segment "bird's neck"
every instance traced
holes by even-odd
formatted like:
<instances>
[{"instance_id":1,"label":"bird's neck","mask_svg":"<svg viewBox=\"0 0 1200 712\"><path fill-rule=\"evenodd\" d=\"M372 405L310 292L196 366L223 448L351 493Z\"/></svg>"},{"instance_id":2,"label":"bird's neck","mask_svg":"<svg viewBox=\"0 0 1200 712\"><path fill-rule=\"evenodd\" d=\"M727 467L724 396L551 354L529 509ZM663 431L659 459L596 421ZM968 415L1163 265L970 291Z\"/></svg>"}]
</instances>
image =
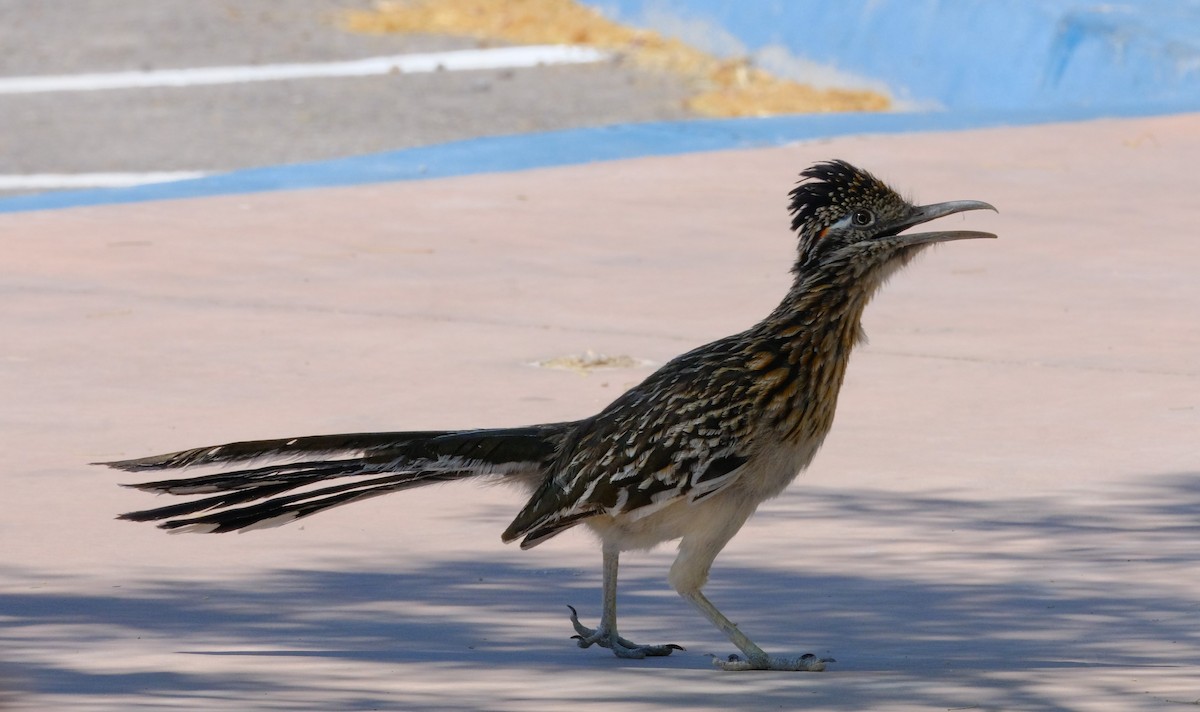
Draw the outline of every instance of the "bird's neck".
<instances>
[{"instance_id":1,"label":"bird's neck","mask_svg":"<svg viewBox=\"0 0 1200 712\"><path fill-rule=\"evenodd\" d=\"M776 308L757 328L764 329L787 350L816 348L826 353L843 352L848 356L850 350L861 338L861 317L867 305L882 282L869 275L848 273L844 270L811 270L796 271L792 286Z\"/></svg>"},{"instance_id":2,"label":"bird's neck","mask_svg":"<svg viewBox=\"0 0 1200 712\"><path fill-rule=\"evenodd\" d=\"M861 316L875 288L863 289L863 282L852 279L845 283L834 274L798 273L791 289L772 313L752 329L756 355L748 361L750 369L761 371L759 400L763 411L786 440L820 443L832 422L838 396L852 348L862 340Z\"/></svg>"}]
</instances>

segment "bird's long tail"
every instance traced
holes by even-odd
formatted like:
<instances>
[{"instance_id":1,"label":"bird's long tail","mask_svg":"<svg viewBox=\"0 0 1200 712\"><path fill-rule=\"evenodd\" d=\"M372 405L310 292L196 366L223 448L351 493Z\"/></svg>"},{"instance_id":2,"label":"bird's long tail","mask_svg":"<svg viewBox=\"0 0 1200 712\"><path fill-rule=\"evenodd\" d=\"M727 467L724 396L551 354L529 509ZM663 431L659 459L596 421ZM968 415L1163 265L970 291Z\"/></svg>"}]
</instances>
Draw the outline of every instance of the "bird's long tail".
<instances>
[{"instance_id":1,"label":"bird's long tail","mask_svg":"<svg viewBox=\"0 0 1200 712\"><path fill-rule=\"evenodd\" d=\"M552 460L570 424L564 423L504 429L346 434L231 443L130 460L96 463L130 472L173 469L207 465L247 465L258 461L258 466L205 475L126 485L154 493L208 496L158 508L122 514L119 518L132 521L159 521L159 528L178 531L229 532L276 526L343 504L429 484L485 475L536 478Z\"/></svg>"}]
</instances>

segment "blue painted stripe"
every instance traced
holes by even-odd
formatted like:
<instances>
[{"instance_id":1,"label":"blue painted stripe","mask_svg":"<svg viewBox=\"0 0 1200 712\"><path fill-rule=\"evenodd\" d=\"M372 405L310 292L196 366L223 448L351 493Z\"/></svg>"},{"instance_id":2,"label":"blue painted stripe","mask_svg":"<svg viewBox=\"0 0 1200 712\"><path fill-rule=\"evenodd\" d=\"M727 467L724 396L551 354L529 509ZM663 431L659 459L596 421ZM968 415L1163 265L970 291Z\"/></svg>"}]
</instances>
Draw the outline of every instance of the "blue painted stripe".
<instances>
[{"instance_id":1,"label":"blue painted stripe","mask_svg":"<svg viewBox=\"0 0 1200 712\"><path fill-rule=\"evenodd\" d=\"M502 172L640 157L781 145L798 141L855 134L937 131L1089 119L1096 115L1090 108L1055 110L881 114L876 113L797 115L762 118L627 124L533 134L481 138L438 145L326 161L250 169L189 180L116 189L84 190L21 196L0 200L0 213L248 193L343 186ZM1146 105L1111 114L1123 116L1157 115L1168 109L1162 105Z\"/></svg>"}]
</instances>

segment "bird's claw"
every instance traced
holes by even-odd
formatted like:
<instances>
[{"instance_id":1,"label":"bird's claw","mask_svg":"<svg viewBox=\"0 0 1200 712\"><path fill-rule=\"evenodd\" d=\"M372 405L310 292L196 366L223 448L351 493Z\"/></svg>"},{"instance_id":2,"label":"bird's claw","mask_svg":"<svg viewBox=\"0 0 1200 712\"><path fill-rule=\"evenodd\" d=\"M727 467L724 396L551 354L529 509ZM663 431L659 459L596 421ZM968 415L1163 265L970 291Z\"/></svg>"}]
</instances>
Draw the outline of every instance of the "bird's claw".
<instances>
[{"instance_id":1,"label":"bird's claw","mask_svg":"<svg viewBox=\"0 0 1200 712\"><path fill-rule=\"evenodd\" d=\"M647 657L667 656L676 650L686 650L681 646L675 644L653 645L640 645L614 634L605 627L603 623L596 629L588 628L580 623L576 610L573 606L567 605L571 612L570 618L577 635L572 636L580 648L587 648L594 644L610 649L617 657L631 659L641 659Z\"/></svg>"},{"instance_id":2,"label":"bird's claw","mask_svg":"<svg viewBox=\"0 0 1200 712\"><path fill-rule=\"evenodd\" d=\"M832 658L820 658L810 653L794 658L766 656L758 658L743 659L736 654L730 655L725 661L714 656L713 665L720 669L729 671L766 670L820 672L824 671L827 663L837 662Z\"/></svg>"}]
</instances>

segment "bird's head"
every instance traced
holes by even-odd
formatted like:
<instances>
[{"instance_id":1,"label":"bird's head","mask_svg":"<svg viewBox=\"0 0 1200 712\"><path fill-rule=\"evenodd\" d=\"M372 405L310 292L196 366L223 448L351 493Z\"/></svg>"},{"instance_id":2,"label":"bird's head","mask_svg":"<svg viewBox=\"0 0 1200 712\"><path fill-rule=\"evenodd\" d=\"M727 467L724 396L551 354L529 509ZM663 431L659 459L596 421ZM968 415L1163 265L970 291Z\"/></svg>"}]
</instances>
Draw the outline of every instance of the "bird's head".
<instances>
[{"instance_id":1,"label":"bird's head","mask_svg":"<svg viewBox=\"0 0 1200 712\"><path fill-rule=\"evenodd\" d=\"M907 262L928 245L946 241L977 238L995 238L995 234L972 231L954 231L906 233L907 229L940 217L964 211L995 208L986 202L966 200L918 206L906 200L890 187L867 172L840 160L816 163L801 173L802 180L791 192L792 228L799 237L799 255L795 270L800 273L825 266L843 266L863 275L871 274L881 280Z\"/></svg>"}]
</instances>

